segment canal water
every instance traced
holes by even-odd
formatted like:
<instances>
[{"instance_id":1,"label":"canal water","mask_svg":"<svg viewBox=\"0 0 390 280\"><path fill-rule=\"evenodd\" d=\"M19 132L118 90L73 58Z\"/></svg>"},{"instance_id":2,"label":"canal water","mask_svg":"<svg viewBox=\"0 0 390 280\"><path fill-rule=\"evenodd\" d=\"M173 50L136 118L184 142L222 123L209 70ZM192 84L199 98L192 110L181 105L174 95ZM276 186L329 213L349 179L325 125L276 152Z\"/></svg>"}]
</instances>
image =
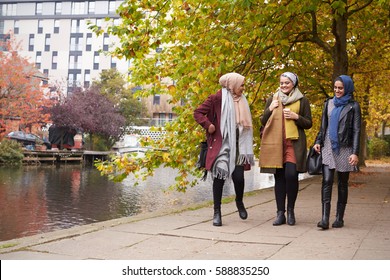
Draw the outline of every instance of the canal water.
<instances>
[{"instance_id":1,"label":"canal water","mask_svg":"<svg viewBox=\"0 0 390 280\"><path fill-rule=\"evenodd\" d=\"M150 212L180 207L194 203L203 202L212 200L211 182L201 182L195 187L188 189L186 193L168 190L169 186L174 184L176 170L165 168L157 169L154 176L134 187L135 179L130 176L120 183L115 183L102 176L95 168L78 165L62 165L54 166L25 166L18 168L0 167L0 241L8 240L77 226ZM259 167L254 167L251 171L245 172L246 186L246 191L250 191L273 186L273 177L268 174L260 174ZM234 195L233 185L227 185L224 189L224 196Z\"/></svg>"}]
</instances>

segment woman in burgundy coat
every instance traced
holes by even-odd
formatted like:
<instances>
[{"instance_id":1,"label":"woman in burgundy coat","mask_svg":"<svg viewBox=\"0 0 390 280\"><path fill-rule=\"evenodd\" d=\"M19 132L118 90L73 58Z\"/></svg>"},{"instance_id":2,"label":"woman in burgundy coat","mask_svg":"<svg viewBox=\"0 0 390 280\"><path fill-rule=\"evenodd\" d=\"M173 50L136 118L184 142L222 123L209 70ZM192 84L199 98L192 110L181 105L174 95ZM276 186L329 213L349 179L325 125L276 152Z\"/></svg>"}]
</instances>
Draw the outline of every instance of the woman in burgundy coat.
<instances>
[{"instance_id":1,"label":"woman in burgundy coat","mask_svg":"<svg viewBox=\"0 0 390 280\"><path fill-rule=\"evenodd\" d=\"M221 202L224 183L228 179L232 179L236 195L236 204L241 219L247 219L248 215L243 203L244 185L245 187L244 174L244 170L248 170L254 164L253 143L253 134L252 119L248 103L245 96L243 94L245 77L236 73L229 73L222 76L219 81L222 88L212 95L194 111L194 119L206 130L208 149L206 160L206 169L211 176L213 181L213 191L214 209L213 226L222 226L221 211Z\"/></svg>"}]
</instances>

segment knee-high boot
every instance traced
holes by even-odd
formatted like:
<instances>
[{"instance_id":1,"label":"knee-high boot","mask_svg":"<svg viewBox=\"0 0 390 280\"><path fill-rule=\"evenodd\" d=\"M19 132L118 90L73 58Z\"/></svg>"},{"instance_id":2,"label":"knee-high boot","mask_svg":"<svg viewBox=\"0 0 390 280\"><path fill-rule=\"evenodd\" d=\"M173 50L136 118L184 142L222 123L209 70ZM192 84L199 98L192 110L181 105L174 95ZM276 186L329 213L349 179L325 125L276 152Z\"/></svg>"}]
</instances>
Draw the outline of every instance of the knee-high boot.
<instances>
[{"instance_id":1,"label":"knee-high boot","mask_svg":"<svg viewBox=\"0 0 390 280\"><path fill-rule=\"evenodd\" d=\"M341 203L337 203L336 218L336 219L332 225L333 228L340 228L344 226L344 221L343 219L345 211L346 205L346 204Z\"/></svg>"},{"instance_id":2,"label":"knee-high boot","mask_svg":"<svg viewBox=\"0 0 390 280\"><path fill-rule=\"evenodd\" d=\"M329 228L329 221L331 205L332 188L333 184L334 174L334 170L330 170L325 164L323 167L323 176L321 192L322 210L322 218L320 222L318 222L317 227L319 227L325 230Z\"/></svg>"},{"instance_id":3,"label":"knee-high boot","mask_svg":"<svg viewBox=\"0 0 390 280\"><path fill-rule=\"evenodd\" d=\"M232 175L232 178L236 195L236 200L235 198L237 209L238 209L239 217L244 220L247 219L248 215L243 202L244 190L245 186L244 171L244 167L242 166L236 166L234 171Z\"/></svg>"},{"instance_id":4,"label":"knee-high boot","mask_svg":"<svg viewBox=\"0 0 390 280\"><path fill-rule=\"evenodd\" d=\"M213 222L213 226L222 226L221 207L222 194L223 190L224 180L215 178L213 184L213 191L214 209Z\"/></svg>"},{"instance_id":5,"label":"knee-high boot","mask_svg":"<svg viewBox=\"0 0 390 280\"><path fill-rule=\"evenodd\" d=\"M344 226L344 219L343 221L346 206L348 197L348 188L349 172L338 172L338 199L336 213L336 219L332 225L333 228L340 228Z\"/></svg>"},{"instance_id":6,"label":"knee-high boot","mask_svg":"<svg viewBox=\"0 0 390 280\"><path fill-rule=\"evenodd\" d=\"M331 207L330 203L322 203L322 218L320 222L318 222L317 227L319 227L323 229L329 229L329 225L330 207Z\"/></svg>"}]
</instances>

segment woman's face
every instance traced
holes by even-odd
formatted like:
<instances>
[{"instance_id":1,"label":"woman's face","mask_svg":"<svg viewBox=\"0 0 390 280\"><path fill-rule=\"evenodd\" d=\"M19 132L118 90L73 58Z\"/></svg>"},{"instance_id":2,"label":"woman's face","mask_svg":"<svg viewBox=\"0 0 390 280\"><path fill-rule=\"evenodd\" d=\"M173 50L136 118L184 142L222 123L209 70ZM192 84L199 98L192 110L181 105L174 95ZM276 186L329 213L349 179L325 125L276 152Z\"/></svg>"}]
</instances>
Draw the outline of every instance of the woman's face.
<instances>
[{"instance_id":1,"label":"woman's face","mask_svg":"<svg viewBox=\"0 0 390 280\"><path fill-rule=\"evenodd\" d=\"M283 76L281 76L280 79L280 89L282 93L287 94L288 94L293 90L294 86L293 82L288 78Z\"/></svg>"},{"instance_id":2,"label":"woman's face","mask_svg":"<svg viewBox=\"0 0 390 280\"><path fill-rule=\"evenodd\" d=\"M245 81L243 81L243 83L238 87L234 90L235 95L240 96L242 95L245 88Z\"/></svg>"},{"instance_id":3,"label":"woman's face","mask_svg":"<svg viewBox=\"0 0 390 280\"><path fill-rule=\"evenodd\" d=\"M336 97L336 98L340 98L345 95L344 87L343 83L340 81L335 81L334 86L334 93Z\"/></svg>"}]
</instances>

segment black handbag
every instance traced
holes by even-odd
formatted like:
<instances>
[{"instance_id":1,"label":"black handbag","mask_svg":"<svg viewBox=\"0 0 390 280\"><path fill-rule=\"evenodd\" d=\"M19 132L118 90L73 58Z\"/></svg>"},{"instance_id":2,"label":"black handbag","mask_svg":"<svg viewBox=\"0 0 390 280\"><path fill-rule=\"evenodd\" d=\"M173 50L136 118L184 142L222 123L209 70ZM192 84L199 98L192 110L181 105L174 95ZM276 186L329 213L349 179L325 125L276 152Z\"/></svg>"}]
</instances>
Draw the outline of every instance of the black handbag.
<instances>
[{"instance_id":1,"label":"black handbag","mask_svg":"<svg viewBox=\"0 0 390 280\"><path fill-rule=\"evenodd\" d=\"M202 169L205 168L206 162L206 158L207 154L208 146L206 141L200 143L200 153L198 157L198 162L197 160L196 166L198 169Z\"/></svg>"},{"instance_id":2,"label":"black handbag","mask_svg":"<svg viewBox=\"0 0 390 280\"><path fill-rule=\"evenodd\" d=\"M309 153L308 155L306 165L307 163L307 170L308 174L313 175L321 175L322 173L322 154L315 151L313 147L310 147Z\"/></svg>"},{"instance_id":3,"label":"black handbag","mask_svg":"<svg viewBox=\"0 0 390 280\"><path fill-rule=\"evenodd\" d=\"M207 170L205 170L207 153L208 147L208 145L206 141L204 141L200 143L200 151L196 165L197 169L202 170L204 170L204 174L202 178L203 182L206 179L207 175Z\"/></svg>"}]
</instances>

